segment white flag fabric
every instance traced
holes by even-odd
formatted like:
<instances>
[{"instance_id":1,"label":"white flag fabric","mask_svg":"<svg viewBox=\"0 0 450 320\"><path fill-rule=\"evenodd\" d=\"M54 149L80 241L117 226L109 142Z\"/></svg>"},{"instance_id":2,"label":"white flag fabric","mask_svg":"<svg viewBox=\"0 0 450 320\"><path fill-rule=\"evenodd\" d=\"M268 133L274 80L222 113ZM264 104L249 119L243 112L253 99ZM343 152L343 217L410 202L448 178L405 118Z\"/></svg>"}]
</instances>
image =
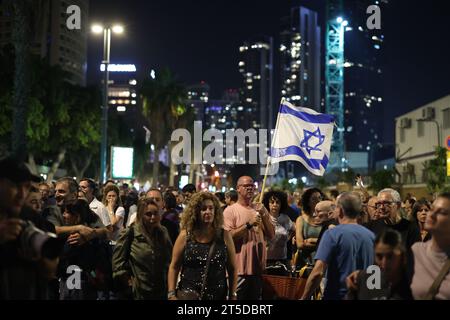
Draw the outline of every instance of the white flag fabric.
<instances>
[{"instance_id":1,"label":"white flag fabric","mask_svg":"<svg viewBox=\"0 0 450 320\"><path fill-rule=\"evenodd\" d=\"M271 149L271 162L274 163L291 160L301 162L311 173L322 177L330 159L330 150L332 139L335 118L331 115L319 113L311 109L301 107L297 107L288 102L283 99L278 116L277 126L274 133Z\"/></svg>"}]
</instances>

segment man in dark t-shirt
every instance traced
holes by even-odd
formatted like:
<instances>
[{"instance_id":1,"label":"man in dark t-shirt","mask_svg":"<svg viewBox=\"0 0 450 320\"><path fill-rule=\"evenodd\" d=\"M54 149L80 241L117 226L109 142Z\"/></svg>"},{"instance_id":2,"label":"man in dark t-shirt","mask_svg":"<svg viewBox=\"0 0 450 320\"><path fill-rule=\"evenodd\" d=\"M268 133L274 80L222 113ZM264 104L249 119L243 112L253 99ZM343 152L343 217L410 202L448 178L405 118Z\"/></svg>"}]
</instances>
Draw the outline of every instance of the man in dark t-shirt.
<instances>
[{"instance_id":1,"label":"man in dark t-shirt","mask_svg":"<svg viewBox=\"0 0 450 320\"><path fill-rule=\"evenodd\" d=\"M371 221L367 224L367 228L371 230L375 235L379 235L384 230L388 228L398 231L402 237L402 241L408 251L415 242L421 241L420 232L417 224L401 217L400 213L401 203L401 199L399 193L393 189L387 188L382 190L378 194L378 198L376 205L379 216L379 220Z\"/></svg>"}]
</instances>

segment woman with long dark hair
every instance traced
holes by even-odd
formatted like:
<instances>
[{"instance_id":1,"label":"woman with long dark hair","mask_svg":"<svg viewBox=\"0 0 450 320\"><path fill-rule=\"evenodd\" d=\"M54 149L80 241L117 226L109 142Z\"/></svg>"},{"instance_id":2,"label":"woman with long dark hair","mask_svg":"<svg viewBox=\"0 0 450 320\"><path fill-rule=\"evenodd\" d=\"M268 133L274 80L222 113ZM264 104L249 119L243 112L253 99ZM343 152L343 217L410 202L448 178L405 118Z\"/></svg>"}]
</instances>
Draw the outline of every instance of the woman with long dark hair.
<instances>
[{"instance_id":1,"label":"woman with long dark hair","mask_svg":"<svg viewBox=\"0 0 450 320\"><path fill-rule=\"evenodd\" d=\"M301 197L302 210L301 214L296 221L296 241L297 247L296 262L297 268L301 268L307 264L313 264L313 260L317 245L317 241L322 227L316 224L313 216L316 204L325 199L325 196L319 188L310 188L303 193Z\"/></svg>"},{"instance_id":2,"label":"woman with long dark hair","mask_svg":"<svg viewBox=\"0 0 450 320\"><path fill-rule=\"evenodd\" d=\"M369 286L372 282L373 275L377 271L373 267L368 273L368 270L359 270L352 273L347 279L347 287L350 289L346 299L353 300L412 300L412 295L408 278L406 249L402 243L401 234L397 231L391 229L387 229L376 237L375 242L375 262L380 272L377 286Z\"/></svg>"},{"instance_id":3,"label":"woman with long dark hair","mask_svg":"<svg viewBox=\"0 0 450 320\"><path fill-rule=\"evenodd\" d=\"M67 236L66 243L58 266L60 281L60 299L65 300L92 300L97 299L97 291L108 290L111 284L111 263L108 244L103 240L96 238L91 240L82 237L81 234L76 232ZM94 229L94 233L97 227L102 229L103 225L100 219L89 207L88 203L85 200L79 199L72 204L65 205L62 209L65 226L84 225ZM69 268L71 268L76 265L81 271L81 286L78 288L70 289L67 285L68 277L73 273L73 269L68 273Z\"/></svg>"},{"instance_id":4,"label":"woman with long dark hair","mask_svg":"<svg viewBox=\"0 0 450 320\"><path fill-rule=\"evenodd\" d=\"M431 234L426 230L425 229L425 224L426 218L429 213L431 208L431 204L426 199L422 199L416 202L415 202L412 208L411 216L412 220L416 222L420 230L420 234L421 236L422 242L425 242L431 239Z\"/></svg>"}]
</instances>

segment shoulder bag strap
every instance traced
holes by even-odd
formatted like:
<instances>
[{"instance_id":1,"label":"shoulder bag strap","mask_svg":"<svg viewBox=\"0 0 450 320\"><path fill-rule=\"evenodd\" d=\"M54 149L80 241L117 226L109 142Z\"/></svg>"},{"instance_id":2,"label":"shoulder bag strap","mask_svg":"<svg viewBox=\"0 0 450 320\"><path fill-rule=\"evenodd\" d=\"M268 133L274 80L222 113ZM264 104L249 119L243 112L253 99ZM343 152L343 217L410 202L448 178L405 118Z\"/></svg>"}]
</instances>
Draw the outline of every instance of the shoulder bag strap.
<instances>
[{"instance_id":1,"label":"shoulder bag strap","mask_svg":"<svg viewBox=\"0 0 450 320\"><path fill-rule=\"evenodd\" d=\"M434 281L427 294L424 299L425 300L433 300L437 294L440 286L447 274L450 270L450 257L446 262L438 275Z\"/></svg>"},{"instance_id":2,"label":"shoulder bag strap","mask_svg":"<svg viewBox=\"0 0 450 320\"><path fill-rule=\"evenodd\" d=\"M216 237L215 237L210 247L206 264L203 276L203 280L201 288L200 297L199 299L201 300L204 294L204 289L205 289L208 276L209 267L212 256L216 245Z\"/></svg>"}]
</instances>

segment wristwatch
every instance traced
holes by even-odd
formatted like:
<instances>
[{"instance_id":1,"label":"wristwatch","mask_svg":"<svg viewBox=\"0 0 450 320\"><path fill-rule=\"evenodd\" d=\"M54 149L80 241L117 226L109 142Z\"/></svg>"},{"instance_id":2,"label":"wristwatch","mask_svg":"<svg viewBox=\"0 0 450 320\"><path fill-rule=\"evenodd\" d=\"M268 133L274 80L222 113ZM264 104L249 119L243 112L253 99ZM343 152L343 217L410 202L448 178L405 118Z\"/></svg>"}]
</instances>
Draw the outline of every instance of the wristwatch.
<instances>
[{"instance_id":1,"label":"wristwatch","mask_svg":"<svg viewBox=\"0 0 450 320\"><path fill-rule=\"evenodd\" d=\"M249 230L253 228L253 224L250 224L248 221L246 224L246 228Z\"/></svg>"}]
</instances>

